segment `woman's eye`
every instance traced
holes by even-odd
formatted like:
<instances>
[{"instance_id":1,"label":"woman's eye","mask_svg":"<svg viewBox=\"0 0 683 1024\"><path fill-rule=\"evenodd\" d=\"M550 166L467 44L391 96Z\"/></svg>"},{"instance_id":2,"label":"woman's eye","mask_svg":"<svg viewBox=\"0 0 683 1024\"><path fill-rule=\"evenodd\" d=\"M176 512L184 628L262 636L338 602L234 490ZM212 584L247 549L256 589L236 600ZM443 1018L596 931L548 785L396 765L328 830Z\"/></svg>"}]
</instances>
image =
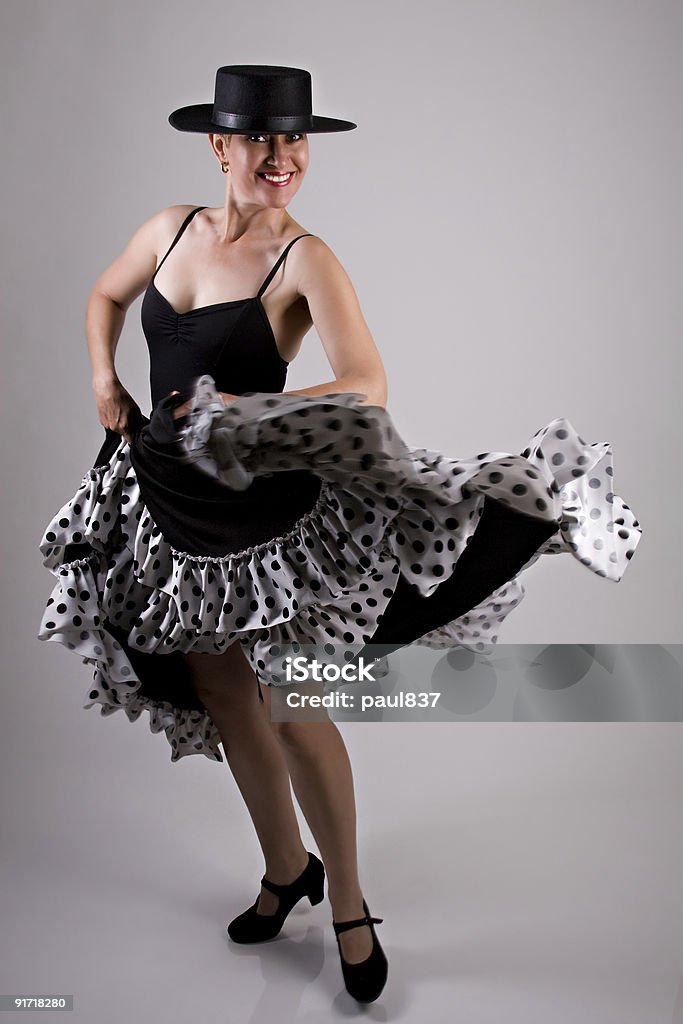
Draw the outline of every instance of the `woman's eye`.
<instances>
[{"instance_id":1,"label":"woman's eye","mask_svg":"<svg viewBox=\"0 0 683 1024\"><path fill-rule=\"evenodd\" d=\"M304 138L303 133L291 133L287 135L288 140L293 141L299 141ZM255 135L247 136L248 141L267 141L267 136L259 134Z\"/></svg>"}]
</instances>

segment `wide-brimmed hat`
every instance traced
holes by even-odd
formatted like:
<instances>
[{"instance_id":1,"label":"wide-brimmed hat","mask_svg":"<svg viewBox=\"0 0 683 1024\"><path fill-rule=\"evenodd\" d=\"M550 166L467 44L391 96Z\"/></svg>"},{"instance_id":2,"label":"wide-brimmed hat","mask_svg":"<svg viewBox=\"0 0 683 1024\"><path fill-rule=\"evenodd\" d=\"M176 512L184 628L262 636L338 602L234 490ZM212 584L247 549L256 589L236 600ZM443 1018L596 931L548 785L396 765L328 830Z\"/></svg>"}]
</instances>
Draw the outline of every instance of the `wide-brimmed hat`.
<instances>
[{"instance_id":1,"label":"wide-brimmed hat","mask_svg":"<svg viewBox=\"0 0 683 1024\"><path fill-rule=\"evenodd\" d=\"M263 65L231 65L221 67L216 71L214 102L181 107L170 113L168 121L177 130L188 132L230 134L258 132L272 134L283 134L292 132L319 133L346 131L358 127L354 122L312 114L311 74L304 69Z\"/></svg>"}]
</instances>

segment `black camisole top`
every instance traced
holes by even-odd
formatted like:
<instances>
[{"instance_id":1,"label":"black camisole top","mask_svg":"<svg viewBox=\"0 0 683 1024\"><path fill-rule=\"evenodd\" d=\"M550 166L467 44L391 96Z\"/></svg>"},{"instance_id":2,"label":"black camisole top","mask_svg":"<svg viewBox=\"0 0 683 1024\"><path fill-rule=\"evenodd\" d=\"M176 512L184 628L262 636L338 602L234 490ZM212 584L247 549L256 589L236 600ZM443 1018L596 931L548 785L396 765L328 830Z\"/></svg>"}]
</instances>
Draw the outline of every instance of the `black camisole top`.
<instances>
[{"instance_id":1,"label":"black camisole top","mask_svg":"<svg viewBox=\"0 0 683 1024\"><path fill-rule=\"evenodd\" d=\"M200 206L190 211L156 270L144 294L141 310L141 321L150 356L150 386L153 409L171 390L185 391L195 377L208 372L214 379L218 390L237 395L252 391L281 393L285 386L288 364L279 354L272 328L261 300L263 294L292 246L303 234L289 242L266 277L255 296L243 299L215 303L178 313L156 287L155 280L159 270L179 240L190 221L205 206Z\"/></svg>"}]
</instances>

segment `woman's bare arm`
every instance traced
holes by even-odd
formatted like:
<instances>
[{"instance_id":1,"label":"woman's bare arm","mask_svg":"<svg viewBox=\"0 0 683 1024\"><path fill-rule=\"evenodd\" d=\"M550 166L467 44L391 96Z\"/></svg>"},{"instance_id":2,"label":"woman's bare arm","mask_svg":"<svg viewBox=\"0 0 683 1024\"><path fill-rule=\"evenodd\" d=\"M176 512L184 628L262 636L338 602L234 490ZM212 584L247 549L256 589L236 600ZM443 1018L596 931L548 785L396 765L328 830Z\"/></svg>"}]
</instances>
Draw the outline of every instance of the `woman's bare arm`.
<instances>
[{"instance_id":1,"label":"woman's bare arm","mask_svg":"<svg viewBox=\"0 0 683 1024\"><path fill-rule=\"evenodd\" d=\"M296 246L289 256L292 272L296 276L298 293L306 298L314 325L322 343L335 375L335 379L312 387L289 391L285 393L317 396L337 392L361 392L367 399L360 404L387 406L387 380L381 357L363 315L355 290L347 273L333 252L322 239L312 236L298 244L306 247L306 251L300 250L292 261Z\"/></svg>"},{"instance_id":2,"label":"woman's bare arm","mask_svg":"<svg viewBox=\"0 0 683 1024\"><path fill-rule=\"evenodd\" d=\"M92 386L95 391L105 388L118 379L115 368L115 351L124 323L127 309L148 284L155 271L159 251L172 233L179 227L191 206L171 206L153 215L139 227L119 256L99 275L90 292L86 309L86 335L92 370Z\"/></svg>"},{"instance_id":3,"label":"woman's bare arm","mask_svg":"<svg viewBox=\"0 0 683 1024\"><path fill-rule=\"evenodd\" d=\"M140 408L118 378L115 366L115 352L124 323L127 309L148 284L155 271L159 253L178 229L192 206L172 206L164 209L151 217L139 227L119 256L99 275L89 294L86 311L86 336L92 371L92 384L100 421L103 426L120 434L131 444L134 430L143 417Z\"/></svg>"}]
</instances>

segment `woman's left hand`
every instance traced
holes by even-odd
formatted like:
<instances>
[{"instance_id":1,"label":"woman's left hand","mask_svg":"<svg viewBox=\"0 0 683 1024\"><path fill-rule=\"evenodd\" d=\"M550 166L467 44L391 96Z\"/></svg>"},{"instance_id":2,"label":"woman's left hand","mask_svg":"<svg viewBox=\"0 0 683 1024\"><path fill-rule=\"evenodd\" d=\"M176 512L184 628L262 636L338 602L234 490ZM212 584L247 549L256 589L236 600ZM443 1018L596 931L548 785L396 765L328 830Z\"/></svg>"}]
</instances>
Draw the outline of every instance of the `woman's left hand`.
<instances>
[{"instance_id":1,"label":"woman's left hand","mask_svg":"<svg viewBox=\"0 0 683 1024\"><path fill-rule=\"evenodd\" d=\"M189 413L191 405L191 398L185 402L175 407L171 411L172 419L175 420ZM178 390L170 391L170 395L179 394Z\"/></svg>"},{"instance_id":2,"label":"woman's left hand","mask_svg":"<svg viewBox=\"0 0 683 1024\"><path fill-rule=\"evenodd\" d=\"M190 398L189 400L172 409L171 414L174 421L184 415L188 414L191 407L192 401ZM232 401L239 397L239 396L224 392L218 392L226 405ZM178 390L174 390L169 394L179 394Z\"/></svg>"}]
</instances>

